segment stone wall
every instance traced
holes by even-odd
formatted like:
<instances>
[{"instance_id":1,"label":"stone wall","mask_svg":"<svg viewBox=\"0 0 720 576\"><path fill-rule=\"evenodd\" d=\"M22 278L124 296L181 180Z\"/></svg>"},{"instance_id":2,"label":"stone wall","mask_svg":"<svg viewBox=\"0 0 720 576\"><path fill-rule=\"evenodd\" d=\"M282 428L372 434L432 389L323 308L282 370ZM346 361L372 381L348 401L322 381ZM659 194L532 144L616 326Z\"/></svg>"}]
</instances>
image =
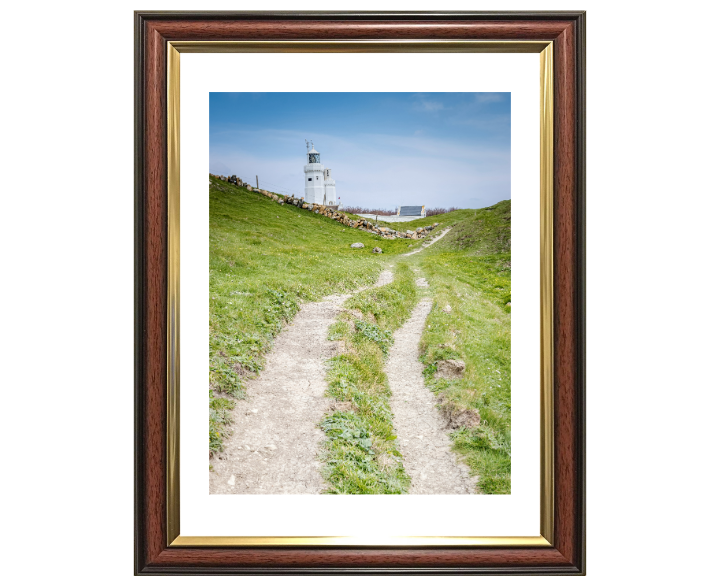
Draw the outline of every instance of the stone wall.
<instances>
[{"instance_id":1,"label":"stone wall","mask_svg":"<svg viewBox=\"0 0 720 576\"><path fill-rule=\"evenodd\" d=\"M264 196L280 205L292 206L299 209L303 209L332 219L346 226L358 229L389 239L401 238L416 239L425 237L428 233L439 225L435 223L424 227L418 227L411 230L400 231L385 227L378 227L371 220L362 218L354 221L345 214L331 207L318 204L309 204L304 202L304 198L296 198L292 196L279 195L265 190L254 188L238 179L231 180L234 176L228 178L211 174L209 175L234 185L246 187L248 191L253 191Z\"/></svg>"},{"instance_id":2,"label":"stone wall","mask_svg":"<svg viewBox=\"0 0 720 576\"><path fill-rule=\"evenodd\" d=\"M210 176L217 178L224 182L225 182L239 186L250 186L244 182L235 175L227 177L219 175L215 175L210 173Z\"/></svg>"}]
</instances>

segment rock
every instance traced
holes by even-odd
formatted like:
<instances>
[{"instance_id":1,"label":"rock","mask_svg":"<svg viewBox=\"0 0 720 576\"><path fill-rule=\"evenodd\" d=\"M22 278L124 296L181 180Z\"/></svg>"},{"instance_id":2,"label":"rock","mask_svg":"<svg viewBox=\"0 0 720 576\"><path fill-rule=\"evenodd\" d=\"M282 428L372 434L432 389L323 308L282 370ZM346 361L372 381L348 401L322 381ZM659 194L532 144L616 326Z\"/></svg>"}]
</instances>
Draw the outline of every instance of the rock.
<instances>
[{"instance_id":1,"label":"rock","mask_svg":"<svg viewBox=\"0 0 720 576\"><path fill-rule=\"evenodd\" d=\"M406 230L405 234L407 234L409 236L413 234L414 233L410 230Z\"/></svg>"},{"instance_id":2,"label":"rock","mask_svg":"<svg viewBox=\"0 0 720 576\"><path fill-rule=\"evenodd\" d=\"M279 205L283 205L284 203L282 199L279 199L278 201Z\"/></svg>"},{"instance_id":3,"label":"rock","mask_svg":"<svg viewBox=\"0 0 720 576\"><path fill-rule=\"evenodd\" d=\"M302 209L307 209L309 208L307 204L303 203L302 205Z\"/></svg>"},{"instance_id":4,"label":"rock","mask_svg":"<svg viewBox=\"0 0 720 576\"><path fill-rule=\"evenodd\" d=\"M360 243L353 243L352 245L351 243L351 248L364 248L364 244Z\"/></svg>"},{"instance_id":5,"label":"rock","mask_svg":"<svg viewBox=\"0 0 720 576\"><path fill-rule=\"evenodd\" d=\"M227 482L228 485L234 486L235 484L235 475L231 475L230 479Z\"/></svg>"},{"instance_id":6,"label":"rock","mask_svg":"<svg viewBox=\"0 0 720 576\"><path fill-rule=\"evenodd\" d=\"M452 401L443 394L437 399L440 401L439 408L441 414L445 420L447 428L456 429L463 427L468 428L474 428L480 424L480 420L479 413L473 409L464 408Z\"/></svg>"},{"instance_id":7,"label":"rock","mask_svg":"<svg viewBox=\"0 0 720 576\"><path fill-rule=\"evenodd\" d=\"M454 379L461 378L465 370L465 363L461 360L451 359L449 360L442 360L437 362L437 370L435 374L436 378Z\"/></svg>"},{"instance_id":8,"label":"rock","mask_svg":"<svg viewBox=\"0 0 720 576\"><path fill-rule=\"evenodd\" d=\"M371 251L374 253L382 253L382 249L380 247L376 247Z\"/></svg>"},{"instance_id":9,"label":"rock","mask_svg":"<svg viewBox=\"0 0 720 576\"><path fill-rule=\"evenodd\" d=\"M274 194L271 197L272 199L276 201L278 200L278 196Z\"/></svg>"},{"instance_id":10,"label":"rock","mask_svg":"<svg viewBox=\"0 0 720 576\"><path fill-rule=\"evenodd\" d=\"M420 233L424 230L423 227L418 227L415 231L416 233Z\"/></svg>"},{"instance_id":11,"label":"rock","mask_svg":"<svg viewBox=\"0 0 720 576\"><path fill-rule=\"evenodd\" d=\"M505 305L508 307L511 307L511 302L509 302Z\"/></svg>"},{"instance_id":12,"label":"rock","mask_svg":"<svg viewBox=\"0 0 720 576\"><path fill-rule=\"evenodd\" d=\"M434 228L438 226L440 224L436 223L435 223L431 226Z\"/></svg>"},{"instance_id":13,"label":"rock","mask_svg":"<svg viewBox=\"0 0 720 576\"><path fill-rule=\"evenodd\" d=\"M446 305L443 309L443 313L444 312L449 314L452 310L452 309L450 305Z\"/></svg>"}]
</instances>

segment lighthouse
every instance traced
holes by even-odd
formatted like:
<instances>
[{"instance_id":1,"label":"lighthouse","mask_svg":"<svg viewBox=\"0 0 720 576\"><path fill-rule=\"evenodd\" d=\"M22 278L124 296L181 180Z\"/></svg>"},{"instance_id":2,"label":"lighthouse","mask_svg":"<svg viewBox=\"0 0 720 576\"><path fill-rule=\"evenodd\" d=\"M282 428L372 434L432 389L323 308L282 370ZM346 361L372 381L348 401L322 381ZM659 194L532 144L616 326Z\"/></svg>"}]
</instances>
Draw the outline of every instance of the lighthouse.
<instances>
[{"instance_id":1,"label":"lighthouse","mask_svg":"<svg viewBox=\"0 0 720 576\"><path fill-rule=\"evenodd\" d=\"M330 169L325 169L320 160L320 154L314 147L314 145L306 140L306 146L307 150L306 157L307 162L304 167L305 179L305 202L310 204L333 205L337 204L335 186L335 181L330 177L331 172Z\"/></svg>"}]
</instances>

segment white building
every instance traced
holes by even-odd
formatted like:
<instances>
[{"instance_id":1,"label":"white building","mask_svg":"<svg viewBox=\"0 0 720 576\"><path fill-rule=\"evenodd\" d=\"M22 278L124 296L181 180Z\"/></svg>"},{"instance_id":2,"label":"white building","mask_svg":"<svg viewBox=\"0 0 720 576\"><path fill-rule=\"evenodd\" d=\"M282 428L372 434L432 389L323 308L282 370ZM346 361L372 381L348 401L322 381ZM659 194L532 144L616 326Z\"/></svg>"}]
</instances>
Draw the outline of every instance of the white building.
<instances>
[{"instance_id":1,"label":"white building","mask_svg":"<svg viewBox=\"0 0 720 576\"><path fill-rule=\"evenodd\" d=\"M325 179L324 183L325 189L325 205L330 205L334 206L338 204L337 201L335 186L335 180L331 176L331 169L327 168L325 171Z\"/></svg>"},{"instance_id":2,"label":"white building","mask_svg":"<svg viewBox=\"0 0 720 576\"><path fill-rule=\"evenodd\" d=\"M320 155L313 145L306 141L307 151L306 158L307 162L304 168L305 178L305 202L326 205L337 205L335 185L335 181L331 177L331 169L325 169L320 160Z\"/></svg>"}]
</instances>

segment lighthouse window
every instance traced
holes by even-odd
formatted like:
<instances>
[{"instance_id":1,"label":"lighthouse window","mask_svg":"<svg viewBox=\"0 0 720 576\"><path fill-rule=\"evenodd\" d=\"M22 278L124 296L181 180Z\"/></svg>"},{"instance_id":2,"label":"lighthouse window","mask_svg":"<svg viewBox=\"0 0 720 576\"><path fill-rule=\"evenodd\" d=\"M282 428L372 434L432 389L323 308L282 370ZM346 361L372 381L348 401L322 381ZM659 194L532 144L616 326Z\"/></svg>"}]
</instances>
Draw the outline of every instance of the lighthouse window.
<instances>
[{"instance_id":1,"label":"lighthouse window","mask_svg":"<svg viewBox=\"0 0 720 576\"><path fill-rule=\"evenodd\" d=\"M308 178L308 181L312 181L312 178Z\"/></svg>"},{"instance_id":2,"label":"lighthouse window","mask_svg":"<svg viewBox=\"0 0 720 576\"><path fill-rule=\"evenodd\" d=\"M316 176L316 180L319 180L319 176Z\"/></svg>"}]
</instances>

